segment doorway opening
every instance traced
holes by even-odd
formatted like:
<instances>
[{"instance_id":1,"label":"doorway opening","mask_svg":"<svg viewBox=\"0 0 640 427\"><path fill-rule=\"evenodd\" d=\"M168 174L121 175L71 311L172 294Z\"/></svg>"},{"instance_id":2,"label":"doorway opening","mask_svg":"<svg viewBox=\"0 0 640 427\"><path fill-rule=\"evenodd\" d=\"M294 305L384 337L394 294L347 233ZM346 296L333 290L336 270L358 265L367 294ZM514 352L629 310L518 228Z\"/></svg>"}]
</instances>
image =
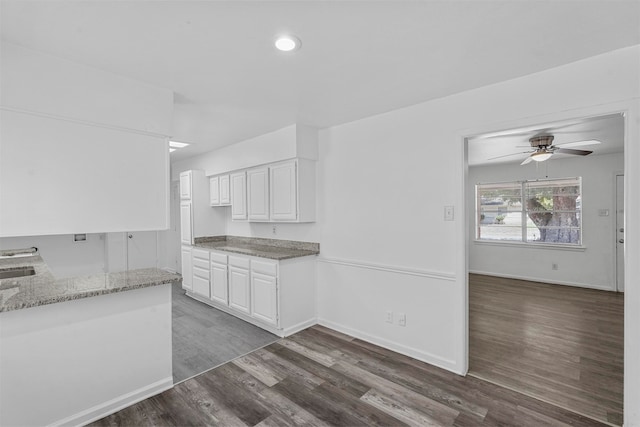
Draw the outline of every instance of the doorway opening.
<instances>
[{"instance_id":1,"label":"doorway opening","mask_svg":"<svg viewBox=\"0 0 640 427\"><path fill-rule=\"evenodd\" d=\"M468 298L469 374L600 421L621 426L623 418L624 295L620 293L624 288L624 193L623 184L625 115L616 113L593 117L571 119L491 132L467 138L468 160L467 201L468 211ZM582 182L582 191L577 208L568 213L581 221L581 243L570 246L542 241L540 228L548 225L539 217L556 215L554 193L533 209L527 209L529 194L523 189L518 199L512 194L486 198L495 220L488 224L483 211L485 200L479 198L475 185L489 183L538 182L578 177ZM552 138L557 148L566 147L569 151L549 149L543 161L528 160L540 150L530 145L532 140L539 142L541 137ZM480 239L477 234L480 228L495 239ZM502 228L519 226L515 233L508 233ZM499 236L511 236L513 241L507 241ZM515 225L506 219L519 220ZM550 223L554 228L563 224Z\"/></svg>"}]
</instances>

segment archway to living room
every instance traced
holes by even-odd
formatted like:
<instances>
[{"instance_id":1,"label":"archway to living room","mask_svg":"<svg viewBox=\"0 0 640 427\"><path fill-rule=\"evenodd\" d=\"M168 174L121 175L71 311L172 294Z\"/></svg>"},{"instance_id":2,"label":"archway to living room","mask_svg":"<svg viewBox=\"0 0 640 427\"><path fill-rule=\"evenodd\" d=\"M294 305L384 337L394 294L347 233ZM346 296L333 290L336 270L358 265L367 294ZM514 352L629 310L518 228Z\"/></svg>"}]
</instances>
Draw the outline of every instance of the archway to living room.
<instances>
[{"instance_id":1,"label":"archway to living room","mask_svg":"<svg viewBox=\"0 0 640 427\"><path fill-rule=\"evenodd\" d=\"M469 235L467 239L468 266L469 374L600 421L622 426L623 414L624 294L618 291L620 251L616 250L619 240L617 218L621 206L616 205L616 184L624 170L625 119L624 114L616 113L545 121L478 134L468 139L468 170L466 200Z\"/></svg>"}]
</instances>

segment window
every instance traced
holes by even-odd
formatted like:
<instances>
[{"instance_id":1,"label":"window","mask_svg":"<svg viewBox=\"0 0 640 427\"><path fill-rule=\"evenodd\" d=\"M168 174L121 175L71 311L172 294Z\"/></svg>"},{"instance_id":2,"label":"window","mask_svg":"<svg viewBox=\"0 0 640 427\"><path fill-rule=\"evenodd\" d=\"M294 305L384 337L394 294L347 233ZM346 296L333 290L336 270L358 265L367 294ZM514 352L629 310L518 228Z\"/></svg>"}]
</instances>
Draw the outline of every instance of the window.
<instances>
[{"instance_id":1,"label":"window","mask_svg":"<svg viewBox=\"0 0 640 427\"><path fill-rule=\"evenodd\" d=\"M564 178L544 180L478 184L476 188L476 215L477 219L476 240L487 241L520 242L581 246L582 233L581 226L581 178Z\"/></svg>"}]
</instances>

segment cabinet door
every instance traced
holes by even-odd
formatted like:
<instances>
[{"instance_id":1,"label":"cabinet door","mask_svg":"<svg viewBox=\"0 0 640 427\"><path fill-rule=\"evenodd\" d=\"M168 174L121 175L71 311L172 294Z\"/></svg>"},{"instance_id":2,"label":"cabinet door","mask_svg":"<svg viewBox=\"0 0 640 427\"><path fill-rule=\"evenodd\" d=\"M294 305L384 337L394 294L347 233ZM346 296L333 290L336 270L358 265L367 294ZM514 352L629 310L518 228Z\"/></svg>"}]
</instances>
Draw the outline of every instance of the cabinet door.
<instances>
[{"instance_id":1,"label":"cabinet door","mask_svg":"<svg viewBox=\"0 0 640 427\"><path fill-rule=\"evenodd\" d=\"M251 293L252 315L255 318L269 324L277 326L278 319L277 308L277 282L275 277L259 273L252 272L251 277Z\"/></svg>"},{"instance_id":2,"label":"cabinet door","mask_svg":"<svg viewBox=\"0 0 640 427\"><path fill-rule=\"evenodd\" d=\"M227 205L231 204L230 189L230 175L223 175L219 177L219 185L220 205Z\"/></svg>"},{"instance_id":3,"label":"cabinet door","mask_svg":"<svg viewBox=\"0 0 640 427\"><path fill-rule=\"evenodd\" d=\"M268 184L269 178L269 169L265 167L249 170L247 174L248 212L248 219L251 221L269 221L269 188Z\"/></svg>"},{"instance_id":4,"label":"cabinet door","mask_svg":"<svg viewBox=\"0 0 640 427\"><path fill-rule=\"evenodd\" d=\"M229 266L228 271L229 295L229 307L230 307L245 313L250 314L250 289L249 270L244 269L232 266Z\"/></svg>"},{"instance_id":5,"label":"cabinet door","mask_svg":"<svg viewBox=\"0 0 640 427\"><path fill-rule=\"evenodd\" d=\"M187 247L183 246L181 250L182 271L182 288L191 292L192 288L192 262L191 247Z\"/></svg>"},{"instance_id":6,"label":"cabinet door","mask_svg":"<svg viewBox=\"0 0 640 427\"><path fill-rule=\"evenodd\" d=\"M180 207L180 221L181 243L187 245L192 245L192 223L191 206L191 202L186 202L181 202Z\"/></svg>"},{"instance_id":7,"label":"cabinet door","mask_svg":"<svg viewBox=\"0 0 640 427\"><path fill-rule=\"evenodd\" d=\"M193 293L202 296L206 298L210 297L209 271L201 269L197 267L193 266L193 274L192 287Z\"/></svg>"},{"instance_id":8,"label":"cabinet door","mask_svg":"<svg viewBox=\"0 0 640 427\"><path fill-rule=\"evenodd\" d=\"M270 167L270 217L272 221L288 221L297 219L297 196L296 173L296 164L294 160L289 162L281 163Z\"/></svg>"},{"instance_id":9,"label":"cabinet door","mask_svg":"<svg viewBox=\"0 0 640 427\"><path fill-rule=\"evenodd\" d=\"M188 171L180 173L180 198L183 200L190 200L192 195L191 194L191 171Z\"/></svg>"},{"instance_id":10,"label":"cabinet door","mask_svg":"<svg viewBox=\"0 0 640 427\"><path fill-rule=\"evenodd\" d=\"M219 181L220 181L219 177L211 177L209 181L210 187L210 205L212 206L216 206L220 205L220 190Z\"/></svg>"},{"instance_id":11,"label":"cabinet door","mask_svg":"<svg viewBox=\"0 0 640 427\"><path fill-rule=\"evenodd\" d=\"M221 304L228 305L228 294L227 271L227 265L212 262L210 271L211 277L210 281L211 283L210 297L212 300Z\"/></svg>"},{"instance_id":12,"label":"cabinet door","mask_svg":"<svg viewBox=\"0 0 640 427\"><path fill-rule=\"evenodd\" d=\"M247 220L246 199L246 175L244 171L240 173L230 175L231 187L232 220Z\"/></svg>"}]
</instances>

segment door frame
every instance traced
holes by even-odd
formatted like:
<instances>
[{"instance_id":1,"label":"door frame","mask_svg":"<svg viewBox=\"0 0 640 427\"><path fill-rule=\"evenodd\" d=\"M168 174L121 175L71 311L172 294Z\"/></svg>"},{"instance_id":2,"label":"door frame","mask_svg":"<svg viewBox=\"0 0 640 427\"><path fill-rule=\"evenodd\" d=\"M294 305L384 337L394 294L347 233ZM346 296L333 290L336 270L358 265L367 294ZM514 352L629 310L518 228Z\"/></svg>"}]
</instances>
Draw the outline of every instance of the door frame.
<instances>
[{"instance_id":1,"label":"door frame","mask_svg":"<svg viewBox=\"0 0 640 427\"><path fill-rule=\"evenodd\" d=\"M640 131L635 119L639 114L639 107L636 99L621 102L617 102L527 117L460 130L458 136L460 143L462 188L460 192L461 198L458 202L462 210L462 220L457 228L457 240L459 247L464 249L464 256L459 258L457 266L459 290L458 297L462 305L459 320L456 326L462 338L457 345L460 356L458 374L467 375L469 367L469 255L470 249L469 232L474 216L470 214L470 195L468 171L468 140L476 136L505 130L535 126L547 122L556 122L614 114L619 113L624 115L624 187L625 220L629 211L636 206L640 212L640 197L632 194L632 190L640 194L640 189L635 187L632 181L635 176L635 171L629 169L630 158L634 158L637 163L640 158L640 148L636 149L631 142L633 135L639 138ZM633 299L629 297L640 291L640 287L626 286L626 293L624 313L625 334L624 345L624 360L637 360L640 355L640 342L635 342L635 336L640 333L640 326L634 324L636 318L640 318L640 313L633 312L639 307L632 307ZM635 379L640 377L640 365L625 364L624 387L625 420L634 400L640 392L640 384L634 384ZM625 261L633 255L640 256L640 249L633 245L627 244L625 248ZM625 277L635 277L632 273L629 263L625 262ZM625 223L625 235L629 231Z\"/></svg>"},{"instance_id":2,"label":"door frame","mask_svg":"<svg viewBox=\"0 0 640 427\"><path fill-rule=\"evenodd\" d=\"M626 188L626 184L624 180L625 175L624 171L616 171L613 175L613 204L614 208L613 211L614 217L612 222L613 224L613 252L614 256L613 262L614 280L616 292L625 292L624 291L624 285L622 291L619 289L618 264L618 245L617 241L618 237L618 228L619 226L617 222L618 196L617 186L618 176L623 176L623 187ZM623 256L623 264L627 264L626 263L624 258L627 256ZM623 195L623 210L625 203Z\"/></svg>"}]
</instances>

